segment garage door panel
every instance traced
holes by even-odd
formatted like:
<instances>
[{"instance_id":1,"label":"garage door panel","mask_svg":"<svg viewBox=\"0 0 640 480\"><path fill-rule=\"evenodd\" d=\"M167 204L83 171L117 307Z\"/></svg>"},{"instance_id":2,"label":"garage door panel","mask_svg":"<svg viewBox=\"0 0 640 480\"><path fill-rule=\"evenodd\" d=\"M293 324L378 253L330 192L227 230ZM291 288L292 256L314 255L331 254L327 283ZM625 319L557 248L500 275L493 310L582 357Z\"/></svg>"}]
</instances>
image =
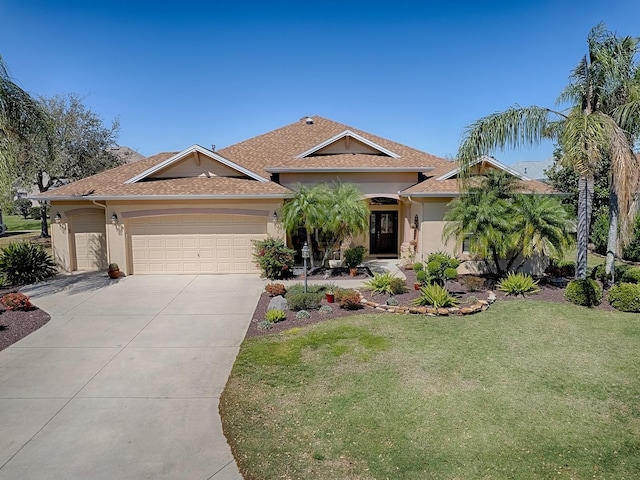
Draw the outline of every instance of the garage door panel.
<instances>
[{"instance_id":1,"label":"garage door panel","mask_svg":"<svg viewBox=\"0 0 640 480\"><path fill-rule=\"evenodd\" d=\"M131 253L134 273L251 273L259 271L252 260L252 240L261 240L266 238L266 217L219 215L189 215L185 216L169 216L150 219L133 219L127 227L131 233Z\"/></svg>"}]
</instances>

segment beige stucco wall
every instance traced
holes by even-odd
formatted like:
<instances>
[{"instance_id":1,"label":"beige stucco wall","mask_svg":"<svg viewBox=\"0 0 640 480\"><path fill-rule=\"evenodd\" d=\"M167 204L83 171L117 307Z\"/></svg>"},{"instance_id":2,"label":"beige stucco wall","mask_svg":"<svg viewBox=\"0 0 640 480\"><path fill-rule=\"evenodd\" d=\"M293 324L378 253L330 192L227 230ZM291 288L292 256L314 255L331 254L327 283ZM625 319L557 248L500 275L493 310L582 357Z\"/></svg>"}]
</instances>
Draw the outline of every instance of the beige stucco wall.
<instances>
[{"instance_id":1,"label":"beige stucco wall","mask_svg":"<svg viewBox=\"0 0 640 480\"><path fill-rule=\"evenodd\" d=\"M260 202L254 200L214 201L205 201L187 200L182 202L170 201L120 201L98 202L102 207L89 202L52 202L51 209L53 218L58 212L62 217L61 222L52 224L52 235L54 258L62 270L71 271L76 268L73 238L73 216L81 212L99 209L105 211L105 219L108 263L117 262L124 274L129 274L131 267L128 255L127 219L142 215L156 214L169 215L181 215L209 213L239 215L264 215L267 221L267 235L285 239L284 232L280 223L273 219L273 212L279 210L280 203L276 200ZM119 219L116 224L111 224L111 217L115 213Z\"/></svg>"},{"instance_id":2,"label":"beige stucco wall","mask_svg":"<svg viewBox=\"0 0 640 480\"><path fill-rule=\"evenodd\" d=\"M340 181L344 183L352 183L357 184L359 189L363 195L367 196L387 194L396 195L398 191L403 190L415 184L418 180L416 173L394 172L378 172L366 173L347 172L343 173L284 173L280 174L280 183L288 188L295 189L296 185L300 184L311 185Z\"/></svg>"},{"instance_id":3,"label":"beige stucco wall","mask_svg":"<svg viewBox=\"0 0 640 480\"><path fill-rule=\"evenodd\" d=\"M194 153L185 159L153 175L154 178L166 178L187 177L185 178L195 177L209 173L216 176L235 177L242 177L243 174L203 155Z\"/></svg>"},{"instance_id":4,"label":"beige stucco wall","mask_svg":"<svg viewBox=\"0 0 640 480\"><path fill-rule=\"evenodd\" d=\"M422 208L421 212L419 248L416 256L416 260L423 260L431 253L438 251L445 251L453 255L457 255L462 252L456 250L454 240L446 244L442 238L442 234L445 223L443 219L447 204L451 201L451 198L425 198L420 200Z\"/></svg>"}]
</instances>

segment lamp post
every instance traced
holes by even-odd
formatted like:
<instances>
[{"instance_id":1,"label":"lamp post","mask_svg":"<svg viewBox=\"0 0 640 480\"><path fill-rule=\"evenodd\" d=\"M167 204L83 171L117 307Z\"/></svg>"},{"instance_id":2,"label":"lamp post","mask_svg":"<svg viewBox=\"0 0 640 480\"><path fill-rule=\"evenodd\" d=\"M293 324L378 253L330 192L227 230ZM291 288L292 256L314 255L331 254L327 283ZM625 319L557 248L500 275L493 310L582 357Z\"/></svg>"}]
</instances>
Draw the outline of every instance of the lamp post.
<instances>
[{"instance_id":1,"label":"lamp post","mask_svg":"<svg viewBox=\"0 0 640 480\"><path fill-rule=\"evenodd\" d=\"M307 293L307 259L310 258L310 251L307 242L305 242L303 246L301 251L303 260L304 276L304 293Z\"/></svg>"}]
</instances>

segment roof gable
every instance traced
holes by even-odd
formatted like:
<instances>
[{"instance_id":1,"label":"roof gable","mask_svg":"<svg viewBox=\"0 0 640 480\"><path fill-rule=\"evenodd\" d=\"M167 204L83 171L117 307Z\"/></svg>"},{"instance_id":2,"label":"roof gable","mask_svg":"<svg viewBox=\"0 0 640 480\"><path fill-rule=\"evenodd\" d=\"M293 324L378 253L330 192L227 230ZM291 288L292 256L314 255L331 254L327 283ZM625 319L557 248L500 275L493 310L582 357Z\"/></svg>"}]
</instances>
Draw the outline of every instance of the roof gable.
<instances>
[{"instance_id":1,"label":"roof gable","mask_svg":"<svg viewBox=\"0 0 640 480\"><path fill-rule=\"evenodd\" d=\"M368 139L349 130L346 130L295 156L298 158L302 158L325 155L346 154L361 154L378 155L396 158L401 158L399 155L383 147Z\"/></svg>"},{"instance_id":2,"label":"roof gable","mask_svg":"<svg viewBox=\"0 0 640 480\"><path fill-rule=\"evenodd\" d=\"M521 180L529 181L531 179L495 159L495 158L484 155L471 163L470 167L472 175L482 175L488 169L495 169L507 172L512 175ZM458 167L438 177L436 180L440 181L457 178L462 168Z\"/></svg>"},{"instance_id":3,"label":"roof gable","mask_svg":"<svg viewBox=\"0 0 640 480\"><path fill-rule=\"evenodd\" d=\"M198 145L194 145L128 179L123 183L128 184L138 183L145 180L177 178L184 178L204 176L209 177L215 176L226 177L246 177L263 182L269 182L265 178L235 163L212 151Z\"/></svg>"}]
</instances>

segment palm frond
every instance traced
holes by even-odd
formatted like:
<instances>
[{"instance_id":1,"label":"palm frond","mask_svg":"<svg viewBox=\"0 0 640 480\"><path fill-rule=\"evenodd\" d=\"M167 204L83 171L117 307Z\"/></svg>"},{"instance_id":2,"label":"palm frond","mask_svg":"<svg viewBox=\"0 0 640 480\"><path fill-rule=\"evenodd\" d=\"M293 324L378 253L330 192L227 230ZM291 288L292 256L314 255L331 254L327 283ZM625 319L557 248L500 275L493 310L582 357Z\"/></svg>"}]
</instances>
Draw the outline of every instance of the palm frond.
<instances>
[{"instance_id":1,"label":"palm frond","mask_svg":"<svg viewBox=\"0 0 640 480\"><path fill-rule=\"evenodd\" d=\"M468 176L471 164L483 155L487 155L497 149L514 148L537 145L553 131L550 127L552 117L564 117L562 113L538 106L513 107L503 112L498 112L482 118L470 125L465 131L462 142L458 151L457 157L463 178Z\"/></svg>"}]
</instances>

